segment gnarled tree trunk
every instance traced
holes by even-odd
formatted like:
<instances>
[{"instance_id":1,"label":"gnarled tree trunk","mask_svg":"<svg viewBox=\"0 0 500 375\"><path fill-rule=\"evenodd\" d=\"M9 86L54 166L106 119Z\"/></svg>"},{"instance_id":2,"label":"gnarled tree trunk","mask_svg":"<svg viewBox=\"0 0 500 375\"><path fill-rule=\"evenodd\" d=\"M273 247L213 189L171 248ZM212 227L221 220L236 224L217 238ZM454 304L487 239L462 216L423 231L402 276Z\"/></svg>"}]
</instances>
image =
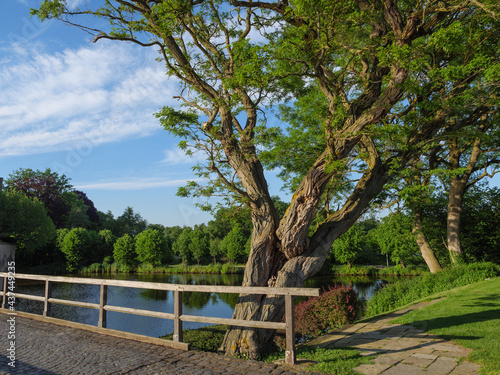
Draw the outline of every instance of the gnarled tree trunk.
<instances>
[{"instance_id":1,"label":"gnarled tree trunk","mask_svg":"<svg viewBox=\"0 0 500 375\"><path fill-rule=\"evenodd\" d=\"M371 201L382 189L387 180L386 170L381 161L377 158L361 179L341 210L332 215L319 226L310 240L301 226L309 227L312 220L309 213L315 209L314 201L320 197L328 175L322 162L317 162L311 169L293 198L292 207L296 201L294 210L286 213L274 235L271 233L272 227L269 223L263 224L257 216L253 216L254 228L252 235L252 251L245 270L244 286L253 285L283 287L301 287L304 281L316 274L324 263L334 240L349 229L361 215ZM221 349L228 354L244 354L252 359L258 357L273 348L274 331L270 330L238 327L232 327L228 330ZM272 321L281 321L284 313L283 297L270 295L241 295L235 308L233 318L238 319Z\"/></svg>"}]
</instances>

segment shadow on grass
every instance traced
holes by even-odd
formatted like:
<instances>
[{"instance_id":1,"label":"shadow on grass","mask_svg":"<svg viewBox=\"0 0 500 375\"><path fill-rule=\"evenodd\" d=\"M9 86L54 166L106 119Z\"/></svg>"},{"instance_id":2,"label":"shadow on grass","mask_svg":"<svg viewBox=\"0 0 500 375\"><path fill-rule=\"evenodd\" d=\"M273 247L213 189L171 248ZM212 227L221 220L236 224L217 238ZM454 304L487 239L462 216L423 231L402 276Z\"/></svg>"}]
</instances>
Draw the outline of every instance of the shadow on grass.
<instances>
[{"instance_id":1,"label":"shadow on grass","mask_svg":"<svg viewBox=\"0 0 500 375\"><path fill-rule=\"evenodd\" d=\"M430 319L410 321L405 323L426 331L438 329L448 328L461 325L500 319L500 309L492 309L479 312L441 317ZM455 339L474 340L481 337L475 336L462 336L439 334L440 337L451 340ZM478 305L470 305L474 307Z\"/></svg>"}]
</instances>

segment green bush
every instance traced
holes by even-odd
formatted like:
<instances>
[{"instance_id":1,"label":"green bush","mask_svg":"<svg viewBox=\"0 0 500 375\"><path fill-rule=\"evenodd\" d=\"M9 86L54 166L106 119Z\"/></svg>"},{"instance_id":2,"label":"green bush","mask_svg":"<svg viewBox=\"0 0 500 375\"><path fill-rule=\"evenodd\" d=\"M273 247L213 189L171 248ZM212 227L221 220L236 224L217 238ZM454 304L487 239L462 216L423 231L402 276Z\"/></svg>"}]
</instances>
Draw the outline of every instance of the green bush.
<instances>
[{"instance_id":1,"label":"green bush","mask_svg":"<svg viewBox=\"0 0 500 375\"><path fill-rule=\"evenodd\" d=\"M493 277L500 275L500 266L493 263L475 263L471 264L458 266L441 271L433 274L427 273L410 280L404 279L388 285L376 293L368 302L366 306L366 316L371 316L387 312L406 305L418 300L434 294L483 280L486 278Z\"/></svg>"}]
</instances>

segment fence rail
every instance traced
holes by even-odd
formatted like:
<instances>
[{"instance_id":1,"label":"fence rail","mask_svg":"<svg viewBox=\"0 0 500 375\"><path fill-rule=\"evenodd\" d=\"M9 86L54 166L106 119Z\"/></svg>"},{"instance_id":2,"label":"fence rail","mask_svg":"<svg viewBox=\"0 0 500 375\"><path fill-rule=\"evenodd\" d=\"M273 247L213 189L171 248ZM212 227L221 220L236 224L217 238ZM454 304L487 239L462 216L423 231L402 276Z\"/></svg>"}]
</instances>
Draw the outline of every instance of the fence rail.
<instances>
[{"instance_id":1,"label":"fence rail","mask_svg":"<svg viewBox=\"0 0 500 375\"><path fill-rule=\"evenodd\" d=\"M13 274L0 272L0 276L3 280L2 297L2 310L6 307L8 296L17 298L33 300L44 303L43 316L50 316L51 304L61 304L95 309L99 310L99 318L97 326L105 329L107 325L107 312L109 311L174 320L173 346L183 342L182 331L182 321L221 324L232 326L269 329L284 329L286 333L286 343L285 362L291 365L295 364L296 358L293 307L293 300L295 296L319 296L319 288L279 288L228 286L190 285L104 279L99 279L23 274ZM268 322L188 315L182 314L182 292L253 294L285 296L285 322ZM107 302L108 286L169 291L174 292L174 313L159 312L140 309L109 305ZM94 285L100 285L100 294L99 303L92 303L52 298L52 287L54 283L68 283ZM8 278L44 281L45 285L44 297L40 296L8 292ZM186 350L188 345L183 346Z\"/></svg>"}]
</instances>

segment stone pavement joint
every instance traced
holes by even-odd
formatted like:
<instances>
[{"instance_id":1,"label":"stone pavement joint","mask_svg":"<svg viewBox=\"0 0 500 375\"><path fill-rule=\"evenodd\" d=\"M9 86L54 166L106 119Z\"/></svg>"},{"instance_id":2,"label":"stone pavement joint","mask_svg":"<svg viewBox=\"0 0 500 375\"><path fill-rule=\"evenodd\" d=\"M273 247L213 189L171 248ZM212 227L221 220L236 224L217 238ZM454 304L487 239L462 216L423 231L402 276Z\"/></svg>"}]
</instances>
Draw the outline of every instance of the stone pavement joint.
<instances>
[{"instance_id":1,"label":"stone pavement joint","mask_svg":"<svg viewBox=\"0 0 500 375\"><path fill-rule=\"evenodd\" d=\"M72 327L56 325L45 321L16 316L16 368L8 366L10 360L6 357L9 329L8 316L0 313L0 332L6 333L0 340L2 351L0 358L0 375L93 375L129 374L134 375L167 375L209 375L230 374L235 375L268 374L294 375L299 374L321 374L303 369L298 366L293 367L256 361L252 361L194 350L186 351L169 347L101 334Z\"/></svg>"},{"instance_id":2,"label":"stone pavement joint","mask_svg":"<svg viewBox=\"0 0 500 375\"><path fill-rule=\"evenodd\" d=\"M408 308L378 318L369 322L355 324L348 327L317 338L307 343L308 346L316 346L328 348L339 348L346 347L359 350L361 355L374 356L372 363L359 365L353 370L366 375L411 375L415 374L440 375L476 375L480 373L480 366L464 361L460 362L459 358L466 358L471 351L434 335L428 334L411 326L390 323L396 318L412 310L424 307L433 301L416 304Z\"/></svg>"}]
</instances>

